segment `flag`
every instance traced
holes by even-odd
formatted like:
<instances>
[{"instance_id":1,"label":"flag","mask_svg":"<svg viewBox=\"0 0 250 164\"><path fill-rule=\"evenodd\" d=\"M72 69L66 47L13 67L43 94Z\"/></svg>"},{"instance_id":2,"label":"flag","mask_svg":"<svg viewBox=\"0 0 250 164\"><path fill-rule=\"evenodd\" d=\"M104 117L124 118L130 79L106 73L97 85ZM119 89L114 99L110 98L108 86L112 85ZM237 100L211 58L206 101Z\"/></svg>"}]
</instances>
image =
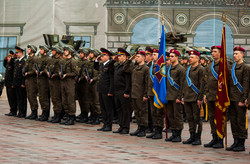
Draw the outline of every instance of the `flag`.
<instances>
[{"instance_id":1,"label":"flag","mask_svg":"<svg viewBox=\"0 0 250 164\"><path fill-rule=\"evenodd\" d=\"M165 40L165 34L164 25L162 25L162 30L160 43L158 61L157 59L155 75L153 82L153 90L152 88L154 95L154 106L160 109L161 108L165 107L164 106L167 102L166 97L167 93L166 84L166 62L165 64L166 59Z\"/></svg>"},{"instance_id":2,"label":"flag","mask_svg":"<svg viewBox=\"0 0 250 164\"><path fill-rule=\"evenodd\" d=\"M224 129L225 131L223 124L227 122L226 117L226 109L230 104L230 102L228 94L228 71L226 53L225 26L225 22L223 22L222 38L221 45L221 50L219 66L218 77L217 88L216 99L215 116L215 120L214 120L217 127L217 135L222 139L223 139Z\"/></svg>"}]
</instances>

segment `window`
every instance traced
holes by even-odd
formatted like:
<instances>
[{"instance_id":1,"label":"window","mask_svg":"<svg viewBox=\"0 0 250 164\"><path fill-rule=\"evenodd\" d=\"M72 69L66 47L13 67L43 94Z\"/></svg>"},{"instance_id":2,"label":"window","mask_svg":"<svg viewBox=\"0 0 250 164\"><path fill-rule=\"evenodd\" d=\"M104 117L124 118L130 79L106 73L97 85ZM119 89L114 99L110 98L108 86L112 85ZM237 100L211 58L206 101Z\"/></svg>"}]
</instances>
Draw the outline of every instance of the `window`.
<instances>
[{"instance_id":1,"label":"window","mask_svg":"<svg viewBox=\"0 0 250 164\"><path fill-rule=\"evenodd\" d=\"M0 73L4 73L5 71L5 67L4 69L3 62L5 57L9 52L9 50L13 50L15 53L15 48L17 41L17 37L15 36L0 36Z\"/></svg>"},{"instance_id":2,"label":"window","mask_svg":"<svg viewBox=\"0 0 250 164\"><path fill-rule=\"evenodd\" d=\"M91 48L91 36L74 36L74 41L80 40L85 41L85 46L83 47L90 48Z\"/></svg>"}]
</instances>

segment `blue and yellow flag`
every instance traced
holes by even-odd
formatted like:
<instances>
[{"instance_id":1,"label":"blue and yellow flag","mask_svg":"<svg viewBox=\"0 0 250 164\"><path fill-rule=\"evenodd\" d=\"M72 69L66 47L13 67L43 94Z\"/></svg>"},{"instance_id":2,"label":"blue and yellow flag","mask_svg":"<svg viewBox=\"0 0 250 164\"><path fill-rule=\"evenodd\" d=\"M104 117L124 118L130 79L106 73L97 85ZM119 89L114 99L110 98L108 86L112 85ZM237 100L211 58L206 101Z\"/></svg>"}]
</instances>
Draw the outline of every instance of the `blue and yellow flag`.
<instances>
[{"instance_id":1,"label":"blue and yellow flag","mask_svg":"<svg viewBox=\"0 0 250 164\"><path fill-rule=\"evenodd\" d=\"M162 25L161 42L160 40L159 54L156 67L155 76L153 83L153 89L152 89L154 93L154 106L160 109L161 108L163 108L167 102L166 97L167 93L166 84L166 65L165 60L166 62L166 55L165 57L166 52L165 47L165 34L164 25Z\"/></svg>"}]
</instances>

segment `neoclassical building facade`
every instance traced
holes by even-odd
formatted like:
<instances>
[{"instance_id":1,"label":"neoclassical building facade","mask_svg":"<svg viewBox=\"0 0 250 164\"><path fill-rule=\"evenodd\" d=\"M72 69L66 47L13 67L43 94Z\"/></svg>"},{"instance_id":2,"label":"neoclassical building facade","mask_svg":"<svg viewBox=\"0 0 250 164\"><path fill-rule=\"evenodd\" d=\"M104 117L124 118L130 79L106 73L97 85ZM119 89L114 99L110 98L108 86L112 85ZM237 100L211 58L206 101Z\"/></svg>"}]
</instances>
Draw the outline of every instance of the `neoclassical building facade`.
<instances>
[{"instance_id":1,"label":"neoclassical building facade","mask_svg":"<svg viewBox=\"0 0 250 164\"><path fill-rule=\"evenodd\" d=\"M198 46L209 47L213 45L219 45L221 42L221 33L223 25L221 19L223 12L227 15L226 28L227 52L232 58L233 51L232 50L233 46L241 46L247 50L246 56L250 57L250 0L107 0L105 4L107 11L107 46L110 49L115 49L124 45L133 43L138 44L158 44L161 21L159 20L163 14L166 31L171 32L177 32L186 34L187 40L185 43L179 44L185 46Z\"/></svg>"}]
</instances>

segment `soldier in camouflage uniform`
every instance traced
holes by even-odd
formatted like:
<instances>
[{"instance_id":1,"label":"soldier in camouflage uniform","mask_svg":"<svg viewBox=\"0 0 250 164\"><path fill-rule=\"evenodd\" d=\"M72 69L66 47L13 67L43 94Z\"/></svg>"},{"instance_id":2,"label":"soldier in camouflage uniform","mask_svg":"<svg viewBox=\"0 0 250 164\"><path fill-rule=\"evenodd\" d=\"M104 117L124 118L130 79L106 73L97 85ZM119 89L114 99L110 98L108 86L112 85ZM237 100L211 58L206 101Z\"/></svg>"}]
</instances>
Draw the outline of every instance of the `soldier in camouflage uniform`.
<instances>
[{"instance_id":1,"label":"soldier in camouflage uniform","mask_svg":"<svg viewBox=\"0 0 250 164\"><path fill-rule=\"evenodd\" d=\"M60 50L59 46L53 46L52 49L52 58L50 59L48 64L46 68L46 72L49 79L49 86L50 90L51 98L53 105L54 116L52 120L49 121L52 123L59 123L61 120L62 105L61 92L61 83L59 73L59 67L60 69L59 63L62 59L60 57L61 50Z\"/></svg>"},{"instance_id":2,"label":"soldier in camouflage uniform","mask_svg":"<svg viewBox=\"0 0 250 164\"><path fill-rule=\"evenodd\" d=\"M78 72L77 63L75 59L74 60L73 55L75 51L73 47L74 46L69 45L64 47L64 54L66 58L66 59L61 62L60 63L60 72L61 84L62 104L63 108L68 116L68 117L65 121L60 123L60 124L69 125L74 125L75 115L76 111L75 94L75 77L77 76Z\"/></svg>"},{"instance_id":3,"label":"soldier in camouflage uniform","mask_svg":"<svg viewBox=\"0 0 250 164\"><path fill-rule=\"evenodd\" d=\"M91 119L86 123L89 124L96 125L100 124L99 117L101 113L99 100L99 96L97 90L97 86L99 73L97 69L95 68L97 63L95 61L96 57L100 55L101 53L101 52L95 49L94 50L90 50L89 57L88 55L89 63L88 68L85 70L88 71L89 77L86 74L85 78L88 80L88 84L87 93L89 93L86 103L88 104L87 107L90 111L91 115Z\"/></svg>"},{"instance_id":4,"label":"soldier in camouflage uniform","mask_svg":"<svg viewBox=\"0 0 250 164\"><path fill-rule=\"evenodd\" d=\"M78 97L78 100L81 112L79 119L75 120L78 122L85 123L88 121L88 115L89 111L87 108L86 99L87 101L88 96L87 87L88 89L88 84L85 78L86 72L85 74L85 70L88 66L89 60L88 62L87 57L89 53L89 49L87 48L80 48L79 51L79 59L77 62L77 66L79 71L76 80L76 89Z\"/></svg>"},{"instance_id":5,"label":"soldier in camouflage uniform","mask_svg":"<svg viewBox=\"0 0 250 164\"><path fill-rule=\"evenodd\" d=\"M37 117L38 104L37 95L38 92L37 81L35 66L35 62L36 64L38 59L35 55L36 51L37 51L37 47L33 45L29 45L27 46L28 50L28 54L29 56L27 60L26 60L24 72L25 72L25 83L28 100L30 104L31 112L31 114L30 115L25 118L27 119L36 119Z\"/></svg>"},{"instance_id":6,"label":"soldier in camouflage uniform","mask_svg":"<svg viewBox=\"0 0 250 164\"><path fill-rule=\"evenodd\" d=\"M49 85L49 81L48 77L46 73L46 67L50 59L50 58L47 54L49 51L49 47L46 45L41 45L39 46L40 50L40 56L35 64L36 73L38 77L37 79L39 98L40 105L42 110L42 115L36 120L41 121L47 121L50 113L50 100Z\"/></svg>"}]
</instances>

